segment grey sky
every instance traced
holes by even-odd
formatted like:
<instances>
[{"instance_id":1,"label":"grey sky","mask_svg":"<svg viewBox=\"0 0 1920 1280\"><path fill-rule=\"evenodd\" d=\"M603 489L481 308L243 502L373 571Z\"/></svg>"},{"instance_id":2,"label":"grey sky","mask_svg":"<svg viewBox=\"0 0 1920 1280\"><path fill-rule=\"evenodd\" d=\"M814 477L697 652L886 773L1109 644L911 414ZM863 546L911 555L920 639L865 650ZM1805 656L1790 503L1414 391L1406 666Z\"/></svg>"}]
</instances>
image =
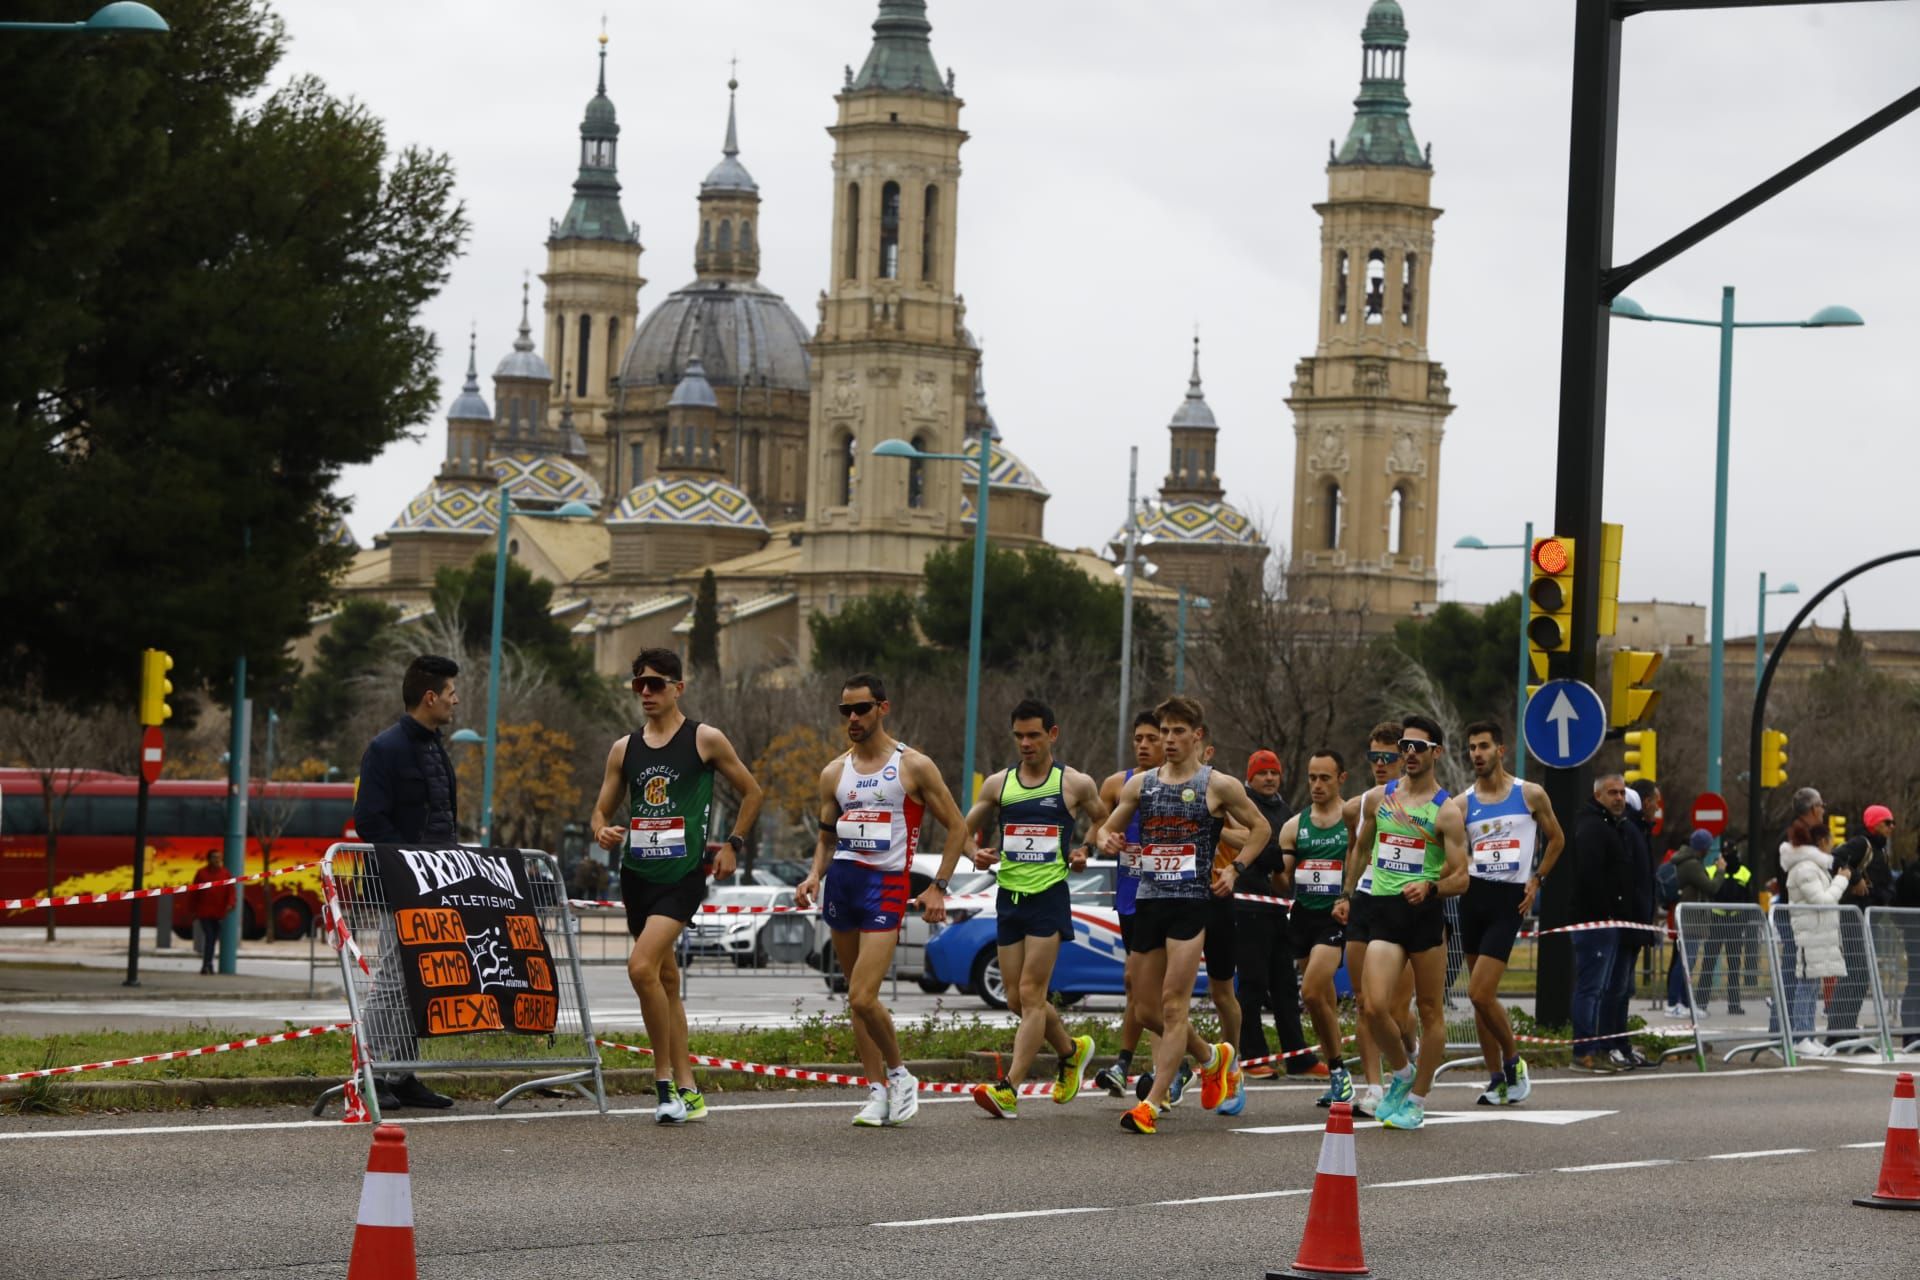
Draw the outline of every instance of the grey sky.
<instances>
[{"instance_id":1,"label":"grey sky","mask_svg":"<svg viewBox=\"0 0 1920 1280\"><path fill-rule=\"evenodd\" d=\"M1142 446L1143 487L1156 488L1165 466L1165 424L1183 395L1192 323L1201 322L1207 394L1222 424L1220 471L1232 499L1287 541L1295 439L1284 399L1294 364L1316 344L1318 219L1328 138L1345 135L1358 85L1358 35L1368 0L931 1L934 52L966 100L959 273L1002 432L1052 490L1046 529L1057 544L1099 546L1124 516L1127 444ZM1866 315L1867 329L1746 333L1736 344L1728 633L1751 634L1756 572L1811 588L1872 555L1916 544L1914 352L1920 341L1911 230L1920 201L1920 119L1909 119L1630 291L1650 312L1715 316L1722 284L1738 285L1744 318L1790 319L1840 301ZM1466 534L1517 542L1525 519L1551 524L1572 0L1404 0L1411 36L1407 75L1417 137L1433 144L1438 223L1430 340L1458 402L1442 456L1440 546ZM511 344L522 270L541 270L548 224L569 202L579 116L592 91L600 2L387 4L364 0L282 0L293 43L281 73L313 72L384 117L392 140L450 152L475 229L468 252L425 319L442 337L443 406L459 387L469 320L479 321L482 378ZM621 114L623 207L643 228L643 314L692 276L695 189L720 150L729 55L739 54L742 157L763 190L763 276L811 327L827 260L833 92L867 48L875 0L733 0L728 4L610 4L609 92ZM1624 261L1914 86L1920 3L1641 17L1629 24L1617 245ZM1627 525L1622 595L1705 602L1709 593L1716 343L1711 331L1620 323L1614 342L1606 517ZM363 545L429 480L445 444L440 420L344 480ZM1879 571L1850 590L1857 626L1920 628L1920 566ZM1443 551L1444 598L1485 601L1517 583L1517 553Z\"/></svg>"}]
</instances>

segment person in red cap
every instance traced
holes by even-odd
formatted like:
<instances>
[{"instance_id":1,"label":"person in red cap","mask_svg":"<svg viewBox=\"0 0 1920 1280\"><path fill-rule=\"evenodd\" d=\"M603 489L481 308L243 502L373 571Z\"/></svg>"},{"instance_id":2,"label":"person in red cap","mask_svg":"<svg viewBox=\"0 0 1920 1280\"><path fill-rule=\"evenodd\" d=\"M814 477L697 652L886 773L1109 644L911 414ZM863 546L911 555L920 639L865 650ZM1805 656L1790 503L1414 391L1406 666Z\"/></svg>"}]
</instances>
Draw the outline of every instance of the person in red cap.
<instances>
[{"instance_id":1,"label":"person in red cap","mask_svg":"<svg viewBox=\"0 0 1920 1280\"><path fill-rule=\"evenodd\" d=\"M1844 842L1834 852L1835 866L1849 865L1854 872L1841 905L1856 907L1861 914L1841 917L1842 946L1848 955L1864 955L1864 914L1869 908L1889 906L1894 902L1894 879L1888 840L1893 824L1892 812L1886 805L1870 805L1863 814L1863 831ZM1850 974L1834 987L1828 1006L1828 1045L1855 1040L1860 1010L1868 993L1868 982L1864 974Z\"/></svg>"},{"instance_id":2,"label":"person in red cap","mask_svg":"<svg viewBox=\"0 0 1920 1280\"><path fill-rule=\"evenodd\" d=\"M1272 1078L1282 1071L1291 1076L1327 1074L1302 1032L1287 909L1274 904L1239 901L1233 903L1237 974L1242 1011L1240 1049L1244 1058L1266 1058L1270 1051L1261 1020L1263 1007L1271 1007L1283 1054L1288 1054L1279 1070L1266 1063L1245 1069L1251 1078ZM1282 794L1283 769L1278 755L1264 748L1250 755L1245 774L1249 797L1267 819L1274 836L1240 877L1235 892L1264 896L1291 897L1294 888L1286 876L1278 834L1294 813Z\"/></svg>"}]
</instances>

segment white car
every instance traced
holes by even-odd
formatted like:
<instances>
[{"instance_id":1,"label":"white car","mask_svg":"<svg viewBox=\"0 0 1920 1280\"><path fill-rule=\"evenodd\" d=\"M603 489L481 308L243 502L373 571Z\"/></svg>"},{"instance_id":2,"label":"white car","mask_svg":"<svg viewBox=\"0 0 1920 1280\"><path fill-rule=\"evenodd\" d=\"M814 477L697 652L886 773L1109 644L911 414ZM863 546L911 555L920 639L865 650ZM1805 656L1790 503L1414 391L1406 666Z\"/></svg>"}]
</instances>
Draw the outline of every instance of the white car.
<instances>
[{"instance_id":1,"label":"white car","mask_svg":"<svg viewBox=\"0 0 1920 1280\"><path fill-rule=\"evenodd\" d=\"M729 956L738 968L764 967L769 960L764 932L769 922L779 917L771 912L733 914L701 911L697 913L683 934L684 948L690 956ZM711 888L702 907L762 907L795 905L793 889L785 886L746 885L719 885Z\"/></svg>"}]
</instances>

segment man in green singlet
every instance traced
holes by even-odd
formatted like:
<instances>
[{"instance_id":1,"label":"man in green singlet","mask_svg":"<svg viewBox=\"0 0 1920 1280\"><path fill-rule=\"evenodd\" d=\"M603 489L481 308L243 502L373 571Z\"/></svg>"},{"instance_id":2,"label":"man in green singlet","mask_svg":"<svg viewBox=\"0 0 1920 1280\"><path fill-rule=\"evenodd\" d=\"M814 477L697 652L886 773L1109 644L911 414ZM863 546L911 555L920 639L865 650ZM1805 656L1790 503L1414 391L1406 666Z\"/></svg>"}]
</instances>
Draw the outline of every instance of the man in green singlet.
<instances>
[{"instance_id":1,"label":"man in green singlet","mask_svg":"<svg viewBox=\"0 0 1920 1280\"><path fill-rule=\"evenodd\" d=\"M1030 698L1013 708L1011 723L1021 762L987 777L966 821L970 836L989 828L997 835L998 851L983 848L974 861L982 871L998 863L996 921L999 964L1010 1010L1020 1015L1010 1070L994 1083L975 1086L974 1101L996 1119L1017 1116L1018 1083L1024 1080L1043 1041L1060 1059L1052 1096L1055 1103L1069 1103L1080 1089L1085 1067L1095 1048L1092 1036L1069 1037L1049 995L1051 977L1061 946L1074 935L1067 873L1086 866L1087 846L1069 847L1077 819L1096 829L1109 813L1091 776L1056 763L1052 754L1060 730L1050 707ZM953 869L943 861L939 874L944 879Z\"/></svg>"},{"instance_id":2,"label":"man in green singlet","mask_svg":"<svg viewBox=\"0 0 1920 1280\"><path fill-rule=\"evenodd\" d=\"M658 1123L677 1124L706 1119L706 1103L696 1087L688 1055L688 1028L674 953L677 940L705 897L708 871L705 861L713 778L718 772L739 799L732 832L714 858L711 872L720 879L730 876L762 804L762 790L723 733L709 725L688 719L677 706L685 687L680 656L669 649L647 649L634 660L632 685L645 715L643 726L613 743L591 821L597 842L607 850L625 847L621 867L622 896L634 942L627 966L654 1054Z\"/></svg>"},{"instance_id":3,"label":"man in green singlet","mask_svg":"<svg viewBox=\"0 0 1920 1280\"><path fill-rule=\"evenodd\" d=\"M1443 1002L1446 968L1441 898L1463 894L1470 879L1464 817L1435 777L1436 753L1443 747L1441 728L1427 716L1403 716L1400 743L1404 774L1396 786L1372 788L1363 798L1355 846L1372 865L1372 931L1365 980L1374 1038L1393 1075L1375 1115L1387 1128L1416 1129L1423 1125L1426 1097L1446 1049ZM1389 1003L1402 966L1411 958L1422 1033L1417 1073L1402 1045Z\"/></svg>"},{"instance_id":4,"label":"man in green singlet","mask_svg":"<svg viewBox=\"0 0 1920 1280\"><path fill-rule=\"evenodd\" d=\"M1307 771L1310 801L1309 809L1286 820L1278 839L1294 894L1288 925L1294 957L1303 974L1302 997L1320 1043L1320 1050L1329 1068L1329 1087L1317 1102L1322 1106L1353 1101L1353 1084L1344 1063L1334 975L1340 964L1350 903L1344 892L1344 868L1350 841L1341 791L1347 776L1343 758L1332 748L1322 748L1309 758Z\"/></svg>"}]
</instances>

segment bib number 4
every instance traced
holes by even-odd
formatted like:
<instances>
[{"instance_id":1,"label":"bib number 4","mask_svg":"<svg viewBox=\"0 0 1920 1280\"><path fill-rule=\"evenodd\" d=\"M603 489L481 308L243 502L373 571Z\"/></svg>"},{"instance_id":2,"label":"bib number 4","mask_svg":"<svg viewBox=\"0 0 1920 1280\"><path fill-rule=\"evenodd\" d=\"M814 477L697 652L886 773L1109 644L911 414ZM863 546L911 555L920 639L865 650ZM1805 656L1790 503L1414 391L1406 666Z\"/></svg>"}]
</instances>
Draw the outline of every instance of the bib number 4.
<instances>
[{"instance_id":1,"label":"bib number 4","mask_svg":"<svg viewBox=\"0 0 1920 1280\"><path fill-rule=\"evenodd\" d=\"M641 860L669 860L683 857L687 851L685 821L679 818L665 819L634 818L630 823L629 847L632 853Z\"/></svg>"}]
</instances>

